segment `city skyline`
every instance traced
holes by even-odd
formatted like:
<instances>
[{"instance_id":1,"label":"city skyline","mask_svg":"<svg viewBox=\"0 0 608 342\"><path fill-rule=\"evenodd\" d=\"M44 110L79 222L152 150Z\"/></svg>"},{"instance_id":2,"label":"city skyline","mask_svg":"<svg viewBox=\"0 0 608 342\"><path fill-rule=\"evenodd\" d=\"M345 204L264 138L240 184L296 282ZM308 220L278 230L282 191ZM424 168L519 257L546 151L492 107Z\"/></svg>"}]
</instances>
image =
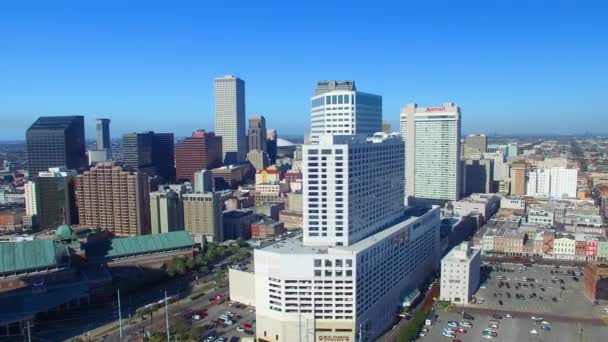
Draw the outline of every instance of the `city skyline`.
<instances>
[{"instance_id":1,"label":"city skyline","mask_svg":"<svg viewBox=\"0 0 608 342\"><path fill-rule=\"evenodd\" d=\"M284 6L268 9L247 5L234 9L216 5L191 4L169 10L160 5L119 7L108 4L102 10L96 4L25 8L18 4L8 5L0 13L0 29L12 33L1 39L9 54L3 56L5 77L0 82L3 124L0 130L1 140L23 140L23 128L40 115L87 115L86 130L92 136L95 117L111 118L113 138L132 131L167 130L184 137L195 128L214 129L213 79L231 73L247 81L247 117L254 113L264 115L272 128L285 135L302 135L309 129L310 100L316 81L330 79L356 80L364 90L383 96L383 117L397 127L400 107L413 101L423 106L446 102L458 102L468 116L463 122L463 132L511 133L584 133L589 120L598 120L596 127L606 127L601 90L606 88L606 72L602 60L607 48L598 42L608 28L602 17L606 6L581 5L572 7L558 3L548 7L537 4L498 5L478 4L474 11L467 11L468 7L416 5L379 7L333 3L324 5L324 11L313 11L313 4ZM342 24L328 19L339 15L359 19L368 12L371 25L353 26L339 37L343 44L365 44L369 49L346 58L325 58L309 47L316 43L326 56L339 52L342 44L332 44L333 39L318 40L318 34ZM229 13L243 25L220 31L216 28ZM277 75L289 75L288 87L275 87ZM312 20L328 22L330 27L315 28ZM408 25L400 25L400 15L408 12ZM295 20L286 21L292 11L302 14ZM551 128L541 128L542 124L557 117ZM251 45L252 41L267 41L271 43ZM113 28L106 28L105 21L111 21ZM44 53L45 59L32 58ZM42 25L46 35L38 34Z\"/></svg>"}]
</instances>

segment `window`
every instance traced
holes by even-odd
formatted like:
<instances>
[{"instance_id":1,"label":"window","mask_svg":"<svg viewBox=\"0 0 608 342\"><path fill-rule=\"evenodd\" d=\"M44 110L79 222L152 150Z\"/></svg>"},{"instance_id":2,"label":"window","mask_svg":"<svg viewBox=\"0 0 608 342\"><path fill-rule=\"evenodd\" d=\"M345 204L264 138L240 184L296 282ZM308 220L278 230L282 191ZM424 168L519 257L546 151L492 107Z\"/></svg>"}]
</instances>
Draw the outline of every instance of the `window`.
<instances>
[{"instance_id":1,"label":"window","mask_svg":"<svg viewBox=\"0 0 608 342\"><path fill-rule=\"evenodd\" d=\"M320 267L322 266L322 262L321 259L315 259L314 262L314 266L316 267Z\"/></svg>"}]
</instances>

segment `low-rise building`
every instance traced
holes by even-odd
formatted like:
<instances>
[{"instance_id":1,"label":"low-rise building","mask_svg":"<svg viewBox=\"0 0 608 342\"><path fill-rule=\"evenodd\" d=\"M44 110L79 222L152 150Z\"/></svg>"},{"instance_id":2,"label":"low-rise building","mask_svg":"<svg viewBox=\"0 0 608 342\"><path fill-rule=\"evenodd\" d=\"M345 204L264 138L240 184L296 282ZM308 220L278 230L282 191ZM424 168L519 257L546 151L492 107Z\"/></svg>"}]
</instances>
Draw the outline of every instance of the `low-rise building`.
<instances>
[{"instance_id":1,"label":"low-rise building","mask_svg":"<svg viewBox=\"0 0 608 342\"><path fill-rule=\"evenodd\" d=\"M479 213L484 217L484 221L490 219L498 210L500 203L500 196L495 194L477 193L473 193L469 197L463 198L453 203L454 213L458 216L465 216L471 213Z\"/></svg>"},{"instance_id":2,"label":"low-rise building","mask_svg":"<svg viewBox=\"0 0 608 342\"><path fill-rule=\"evenodd\" d=\"M286 232L285 228L283 223L274 220L270 218L262 218L251 224L251 238L258 241L263 240L270 240L279 237Z\"/></svg>"},{"instance_id":3,"label":"low-rise building","mask_svg":"<svg viewBox=\"0 0 608 342\"><path fill-rule=\"evenodd\" d=\"M454 248L441 260L441 276L440 299L460 304L468 304L469 300L479 286L481 261L479 248L469 247L468 242L464 242Z\"/></svg>"},{"instance_id":4,"label":"low-rise building","mask_svg":"<svg viewBox=\"0 0 608 342\"><path fill-rule=\"evenodd\" d=\"M223 232L226 240L234 240L238 239L247 240L251 239L251 223L258 219L258 217L253 210L247 209L239 209L237 210L232 210L224 211L223 216Z\"/></svg>"}]
</instances>

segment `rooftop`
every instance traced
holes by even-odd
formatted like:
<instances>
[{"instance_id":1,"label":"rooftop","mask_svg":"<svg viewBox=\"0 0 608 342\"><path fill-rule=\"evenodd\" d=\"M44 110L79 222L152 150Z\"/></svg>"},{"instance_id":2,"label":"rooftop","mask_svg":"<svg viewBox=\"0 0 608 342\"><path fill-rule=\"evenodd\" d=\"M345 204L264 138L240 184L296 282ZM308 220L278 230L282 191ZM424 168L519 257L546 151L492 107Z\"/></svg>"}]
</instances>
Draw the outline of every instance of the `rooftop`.
<instances>
[{"instance_id":1,"label":"rooftop","mask_svg":"<svg viewBox=\"0 0 608 342\"><path fill-rule=\"evenodd\" d=\"M38 118L29 128L28 130L35 130L58 129L66 129L76 121L81 119L84 123L84 116L44 116Z\"/></svg>"},{"instance_id":2,"label":"rooftop","mask_svg":"<svg viewBox=\"0 0 608 342\"><path fill-rule=\"evenodd\" d=\"M81 248L85 251L88 258L116 258L172 250L187 248L192 248L195 244L189 234L184 231L177 231L167 233L121 238L91 242L82 244Z\"/></svg>"},{"instance_id":3,"label":"rooftop","mask_svg":"<svg viewBox=\"0 0 608 342\"><path fill-rule=\"evenodd\" d=\"M33 270L49 268L58 266L58 259L53 240L32 240L30 241L10 242L0 243L0 275L5 274L18 273Z\"/></svg>"}]
</instances>

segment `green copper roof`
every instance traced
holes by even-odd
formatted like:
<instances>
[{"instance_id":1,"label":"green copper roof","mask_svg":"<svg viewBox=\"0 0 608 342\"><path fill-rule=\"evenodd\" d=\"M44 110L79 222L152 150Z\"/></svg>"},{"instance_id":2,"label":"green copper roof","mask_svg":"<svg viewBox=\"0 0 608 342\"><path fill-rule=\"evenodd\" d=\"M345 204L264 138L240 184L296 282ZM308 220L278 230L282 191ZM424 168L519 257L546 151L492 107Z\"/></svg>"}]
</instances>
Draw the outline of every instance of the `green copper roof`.
<instances>
[{"instance_id":1,"label":"green copper roof","mask_svg":"<svg viewBox=\"0 0 608 342\"><path fill-rule=\"evenodd\" d=\"M55 238L58 239L62 240L71 239L73 235L73 231L71 227L65 224L58 227L55 232Z\"/></svg>"},{"instance_id":2,"label":"green copper roof","mask_svg":"<svg viewBox=\"0 0 608 342\"><path fill-rule=\"evenodd\" d=\"M176 231L167 233L112 239L108 241L99 241L83 244L82 248L86 251L87 257L98 258L113 258L131 256L150 253L193 247L195 243L188 233L184 231Z\"/></svg>"},{"instance_id":3,"label":"green copper roof","mask_svg":"<svg viewBox=\"0 0 608 342\"><path fill-rule=\"evenodd\" d=\"M16 273L31 270L41 269L49 267L55 267L58 263L53 240L34 240L33 241L11 242L0 243L0 275L5 274Z\"/></svg>"}]
</instances>

